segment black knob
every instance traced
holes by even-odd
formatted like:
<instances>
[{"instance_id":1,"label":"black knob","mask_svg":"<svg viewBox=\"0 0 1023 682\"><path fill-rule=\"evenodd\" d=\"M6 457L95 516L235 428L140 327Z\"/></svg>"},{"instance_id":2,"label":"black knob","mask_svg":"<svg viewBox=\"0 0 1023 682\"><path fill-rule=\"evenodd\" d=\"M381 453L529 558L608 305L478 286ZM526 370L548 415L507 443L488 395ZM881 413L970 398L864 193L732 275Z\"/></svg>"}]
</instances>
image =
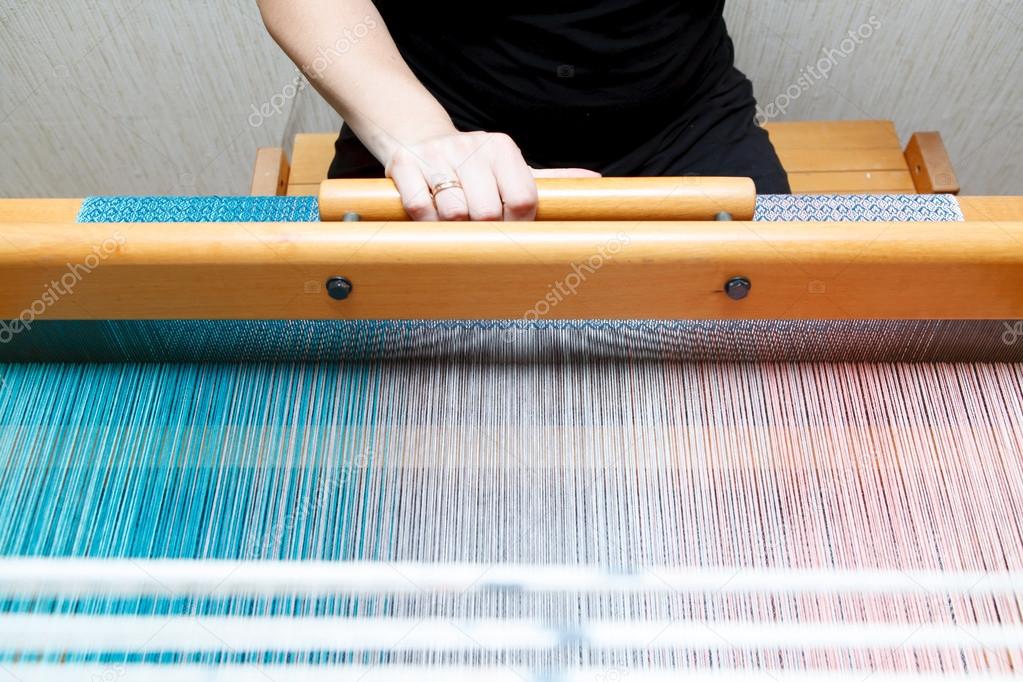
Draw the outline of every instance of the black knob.
<instances>
[{"instance_id":1,"label":"black knob","mask_svg":"<svg viewBox=\"0 0 1023 682\"><path fill-rule=\"evenodd\" d=\"M741 300L747 297L751 289L751 281L744 277L733 277L726 282L724 289L728 297L736 301Z\"/></svg>"},{"instance_id":2,"label":"black knob","mask_svg":"<svg viewBox=\"0 0 1023 682\"><path fill-rule=\"evenodd\" d=\"M356 222L361 220L360 214L356 212L348 211L343 214L342 221L345 222Z\"/></svg>"},{"instance_id":3,"label":"black knob","mask_svg":"<svg viewBox=\"0 0 1023 682\"><path fill-rule=\"evenodd\" d=\"M344 300L351 294L353 287L352 283L346 277L336 276L328 279L326 283L326 289L329 296L336 300Z\"/></svg>"}]
</instances>

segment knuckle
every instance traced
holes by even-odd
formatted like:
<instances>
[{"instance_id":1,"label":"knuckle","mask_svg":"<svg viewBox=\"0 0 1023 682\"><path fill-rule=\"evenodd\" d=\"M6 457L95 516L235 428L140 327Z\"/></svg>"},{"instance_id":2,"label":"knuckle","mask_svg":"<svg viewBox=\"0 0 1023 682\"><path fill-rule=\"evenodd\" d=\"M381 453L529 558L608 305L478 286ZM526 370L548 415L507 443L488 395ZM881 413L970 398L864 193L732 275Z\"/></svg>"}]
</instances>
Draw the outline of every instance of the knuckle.
<instances>
[{"instance_id":1,"label":"knuckle","mask_svg":"<svg viewBox=\"0 0 1023 682\"><path fill-rule=\"evenodd\" d=\"M514 195L505 198L505 207L510 211L516 214L521 214L529 212L536 208L537 203L537 199L536 195L528 194L522 194L520 195Z\"/></svg>"},{"instance_id":2,"label":"knuckle","mask_svg":"<svg viewBox=\"0 0 1023 682\"><path fill-rule=\"evenodd\" d=\"M493 207L485 207L477 210L473 212L473 219L479 221L497 221L502 219L503 215L501 210Z\"/></svg>"},{"instance_id":3,"label":"knuckle","mask_svg":"<svg viewBox=\"0 0 1023 682\"><path fill-rule=\"evenodd\" d=\"M467 208L463 206L446 206L438 211L442 220L455 221L462 221L467 220L469 216Z\"/></svg>"},{"instance_id":4,"label":"knuckle","mask_svg":"<svg viewBox=\"0 0 1023 682\"><path fill-rule=\"evenodd\" d=\"M510 137L502 133L497 141L499 148L510 157L514 157L520 160L522 159L521 150L515 141Z\"/></svg>"},{"instance_id":5,"label":"knuckle","mask_svg":"<svg viewBox=\"0 0 1023 682\"><path fill-rule=\"evenodd\" d=\"M409 199L403 202L403 206L408 214L413 217L421 217L427 215L429 212L431 207L431 203L427 198L416 197L415 198Z\"/></svg>"},{"instance_id":6,"label":"knuckle","mask_svg":"<svg viewBox=\"0 0 1023 682\"><path fill-rule=\"evenodd\" d=\"M456 147L460 153L468 152L477 149L484 141L484 139L480 137L471 135L461 135L456 141Z\"/></svg>"}]
</instances>

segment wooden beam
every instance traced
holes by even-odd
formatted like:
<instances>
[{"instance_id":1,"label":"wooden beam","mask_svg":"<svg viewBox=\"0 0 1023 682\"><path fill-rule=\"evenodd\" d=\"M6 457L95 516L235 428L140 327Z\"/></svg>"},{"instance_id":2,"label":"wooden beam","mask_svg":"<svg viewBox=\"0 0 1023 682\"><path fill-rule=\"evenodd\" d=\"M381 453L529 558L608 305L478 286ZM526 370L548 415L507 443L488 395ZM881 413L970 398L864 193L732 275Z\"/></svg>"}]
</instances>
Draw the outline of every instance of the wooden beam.
<instances>
[{"instance_id":1,"label":"wooden beam","mask_svg":"<svg viewBox=\"0 0 1023 682\"><path fill-rule=\"evenodd\" d=\"M13 223L0 225L0 315L7 319L378 319L382 318L475 319L1010 319L1023 317L1023 222L933 223L861 223L635 222L553 223L297 223L59 224ZM325 281L336 276L346 277L354 287L347 300L334 300L325 292ZM752 290L744 300L731 300L723 289L734 276L748 278Z\"/></svg>"},{"instance_id":2,"label":"wooden beam","mask_svg":"<svg viewBox=\"0 0 1023 682\"><path fill-rule=\"evenodd\" d=\"M29 223L33 222L46 223L59 223L74 222L77 218L83 200L79 198L52 198L48 199L26 198L14 198L12 199L0 199L0 223L14 222Z\"/></svg>"},{"instance_id":3,"label":"wooden beam","mask_svg":"<svg viewBox=\"0 0 1023 682\"><path fill-rule=\"evenodd\" d=\"M906 160L900 148L888 149L839 149L825 147L811 148L786 148L780 147L776 149L783 166L788 173L813 172L885 171L906 171Z\"/></svg>"},{"instance_id":4,"label":"wooden beam","mask_svg":"<svg viewBox=\"0 0 1023 682\"><path fill-rule=\"evenodd\" d=\"M768 133L773 144L777 147L788 149L901 149L901 144L893 122L889 120L841 120L837 121L790 121L765 123L764 128Z\"/></svg>"},{"instance_id":5,"label":"wooden beam","mask_svg":"<svg viewBox=\"0 0 1023 682\"><path fill-rule=\"evenodd\" d=\"M798 194L846 194L915 193L915 187L911 175L905 170L900 171L859 171L837 172L798 172L789 174L789 180L792 191Z\"/></svg>"},{"instance_id":6,"label":"wooden beam","mask_svg":"<svg viewBox=\"0 0 1023 682\"><path fill-rule=\"evenodd\" d=\"M286 154L282 148L263 147L258 149L253 174L250 191L250 196L268 196L285 195L287 191L290 168Z\"/></svg>"},{"instance_id":7,"label":"wooden beam","mask_svg":"<svg viewBox=\"0 0 1023 682\"><path fill-rule=\"evenodd\" d=\"M961 196L956 198L967 221L1023 221L1023 197L1017 196L973 196L969 197Z\"/></svg>"},{"instance_id":8,"label":"wooden beam","mask_svg":"<svg viewBox=\"0 0 1023 682\"><path fill-rule=\"evenodd\" d=\"M905 151L905 158L917 192L921 194L959 194L960 186L941 136L938 132L921 132L913 135Z\"/></svg>"},{"instance_id":9,"label":"wooden beam","mask_svg":"<svg viewBox=\"0 0 1023 682\"><path fill-rule=\"evenodd\" d=\"M931 133L922 134L921 172L910 172L917 167L918 155L910 149L903 150L893 122L885 120L852 120L848 121L803 121L769 122L765 126L797 193L879 193L958 192L950 162L945 168L939 160L948 158L938 135L936 141ZM325 179L333 156L337 133L296 134L291 174L287 193L291 195L314 195L320 182ZM924 183L920 177L929 168L930 184Z\"/></svg>"}]
</instances>

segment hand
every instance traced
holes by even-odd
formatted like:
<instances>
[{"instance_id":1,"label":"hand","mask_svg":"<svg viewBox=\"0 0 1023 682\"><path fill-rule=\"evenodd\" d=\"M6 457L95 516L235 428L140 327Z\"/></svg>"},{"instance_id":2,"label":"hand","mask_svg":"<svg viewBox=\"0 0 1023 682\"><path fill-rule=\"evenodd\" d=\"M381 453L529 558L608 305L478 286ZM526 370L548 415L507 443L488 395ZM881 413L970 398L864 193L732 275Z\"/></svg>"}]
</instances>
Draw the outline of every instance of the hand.
<instances>
[{"instance_id":1,"label":"hand","mask_svg":"<svg viewBox=\"0 0 1023 682\"><path fill-rule=\"evenodd\" d=\"M406 211L411 218L418 221L455 220L534 220L536 215L537 193L534 177L600 177L599 173L583 169L561 169L533 170L526 163L516 144L505 133L455 132L430 139L410 147L396 150L386 165L386 173L395 183ZM456 181L461 185L442 190L433 195L431 189L439 184Z\"/></svg>"}]
</instances>

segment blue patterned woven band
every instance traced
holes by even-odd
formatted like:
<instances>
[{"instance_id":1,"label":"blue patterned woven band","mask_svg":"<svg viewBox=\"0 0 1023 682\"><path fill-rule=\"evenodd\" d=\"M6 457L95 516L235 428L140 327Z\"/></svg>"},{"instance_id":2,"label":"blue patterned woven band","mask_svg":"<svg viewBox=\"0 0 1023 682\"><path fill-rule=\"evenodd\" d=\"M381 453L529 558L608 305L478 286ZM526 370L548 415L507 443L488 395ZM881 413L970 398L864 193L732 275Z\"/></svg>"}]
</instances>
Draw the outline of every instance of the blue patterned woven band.
<instances>
[{"instance_id":1,"label":"blue patterned woven band","mask_svg":"<svg viewBox=\"0 0 1023 682\"><path fill-rule=\"evenodd\" d=\"M948 195L762 195L757 198L755 221L824 221L835 222L858 221L925 222L964 222L964 217L955 197Z\"/></svg>"},{"instance_id":2,"label":"blue patterned woven band","mask_svg":"<svg viewBox=\"0 0 1023 682\"><path fill-rule=\"evenodd\" d=\"M85 223L118 222L311 222L319 220L317 201L315 197L304 196L294 197L261 196L257 197L241 196L97 196L84 199L77 221Z\"/></svg>"},{"instance_id":3,"label":"blue patterned woven band","mask_svg":"<svg viewBox=\"0 0 1023 682\"><path fill-rule=\"evenodd\" d=\"M228 196L191 197L183 196L151 197L112 196L86 198L81 209L78 222L305 222L319 220L316 197L250 197ZM922 221L955 222L963 221L964 217L955 198L947 195L847 195L843 196L781 195L762 195L757 198L755 221Z\"/></svg>"}]
</instances>

